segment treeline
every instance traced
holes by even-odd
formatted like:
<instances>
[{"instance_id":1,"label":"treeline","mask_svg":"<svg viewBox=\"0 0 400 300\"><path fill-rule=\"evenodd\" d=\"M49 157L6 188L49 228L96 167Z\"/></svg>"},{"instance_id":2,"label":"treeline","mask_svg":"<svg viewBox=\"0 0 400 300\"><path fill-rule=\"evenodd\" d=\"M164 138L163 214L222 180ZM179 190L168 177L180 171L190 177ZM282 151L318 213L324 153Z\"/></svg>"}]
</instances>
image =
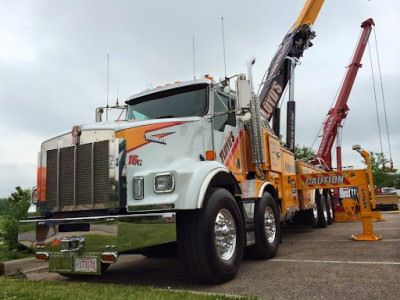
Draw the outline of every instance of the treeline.
<instances>
[{"instance_id":1,"label":"treeline","mask_svg":"<svg viewBox=\"0 0 400 300\"><path fill-rule=\"evenodd\" d=\"M9 202L7 198L0 198L0 215L2 215L6 213L8 210L9 212L10 206Z\"/></svg>"},{"instance_id":2,"label":"treeline","mask_svg":"<svg viewBox=\"0 0 400 300\"><path fill-rule=\"evenodd\" d=\"M0 237L3 241L5 246L6 254L7 258L18 258L18 251L21 250L21 245L18 244L18 228L19 220L27 218L27 214L30 203L30 190L25 190L18 186L12 194L8 198L4 199L0 199L0 216L2 220L0 223L0 231L1 235Z\"/></svg>"}]
</instances>

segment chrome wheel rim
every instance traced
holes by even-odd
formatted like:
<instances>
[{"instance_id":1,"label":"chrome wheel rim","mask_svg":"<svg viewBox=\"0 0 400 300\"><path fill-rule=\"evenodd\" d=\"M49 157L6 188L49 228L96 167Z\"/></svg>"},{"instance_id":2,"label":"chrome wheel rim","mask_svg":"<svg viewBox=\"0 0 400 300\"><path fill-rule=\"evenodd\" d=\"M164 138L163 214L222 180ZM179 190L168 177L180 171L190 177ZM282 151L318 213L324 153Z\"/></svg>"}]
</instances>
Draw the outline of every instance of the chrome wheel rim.
<instances>
[{"instance_id":1,"label":"chrome wheel rim","mask_svg":"<svg viewBox=\"0 0 400 300\"><path fill-rule=\"evenodd\" d=\"M315 220L317 220L318 216L318 210L316 204L314 204L313 209L313 215Z\"/></svg>"},{"instance_id":2,"label":"chrome wheel rim","mask_svg":"<svg viewBox=\"0 0 400 300\"><path fill-rule=\"evenodd\" d=\"M215 220L214 234L215 238L215 245L217 254L219 258L225 261L231 259L235 251L236 247L236 241L237 237L235 221L231 213L226 209L221 209L218 213Z\"/></svg>"},{"instance_id":3,"label":"chrome wheel rim","mask_svg":"<svg viewBox=\"0 0 400 300\"><path fill-rule=\"evenodd\" d=\"M275 239L276 235L276 222L275 217L273 211L271 207L267 206L265 209L264 214L264 227L265 235L269 243L273 243Z\"/></svg>"},{"instance_id":4,"label":"chrome wheel rim","mask_svg":"<svg viewBox=\"0 0 400 300\"><path fill-rule=\"evenodd\" d=\"M327 220L328 220L328 210L326 201L322 201L323 213L324 219Z\"/></svg>"},{"instance_id":5,"label":"chrome wheel rim","mask_svg":"<svg viewBox=\"0 0 400 300\"><path fill-rule=\"evenodd\" d=\"M331 202L328 202L331 204L328 204L329 210L329 214L331 219L333 219L333 204L332 206Z\"/></svg>"}]
</instances>

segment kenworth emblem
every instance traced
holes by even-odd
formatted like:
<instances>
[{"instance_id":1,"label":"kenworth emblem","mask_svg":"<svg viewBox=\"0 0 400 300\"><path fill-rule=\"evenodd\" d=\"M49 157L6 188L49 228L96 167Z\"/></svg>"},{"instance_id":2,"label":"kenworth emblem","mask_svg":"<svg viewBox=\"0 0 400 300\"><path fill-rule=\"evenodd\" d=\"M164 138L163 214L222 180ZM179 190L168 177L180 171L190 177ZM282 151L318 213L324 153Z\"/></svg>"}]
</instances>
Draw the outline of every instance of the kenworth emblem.
<instances>
[{"instance_id":1,"label":"kenworth emblem","mask_svg":"<svg viewBox=\"0 0 400 300\"><path fill-rule=\"evenodd\" d=\"M163 137L170 135L170 134L174 134L176 132L171 132L167 133L157 134L152 135L148 133L145 133L145 139L149 142L153 142L166 145L167 143L165 138Z\"/></svg>"}]
</instances>

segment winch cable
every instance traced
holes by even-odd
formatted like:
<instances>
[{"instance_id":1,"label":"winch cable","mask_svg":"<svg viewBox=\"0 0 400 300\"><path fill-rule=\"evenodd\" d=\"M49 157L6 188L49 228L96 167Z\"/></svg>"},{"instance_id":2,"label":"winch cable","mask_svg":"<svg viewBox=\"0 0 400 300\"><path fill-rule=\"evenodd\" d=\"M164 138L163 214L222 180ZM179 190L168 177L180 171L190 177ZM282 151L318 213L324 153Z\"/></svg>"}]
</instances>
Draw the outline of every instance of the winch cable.
<instances>
[{"instance_id":1,"label":"winch cable","mask_svg":"<svg viewBox=\"0 0 400 300\"><path fill-rule=\"evenodd\" d=\"M381 130L379 117L378 108L377 98L375 84L375 79L372 61L371 49L370 48L370 44L368 41L368 46L369 54L371 69L372 79L372 83L373 87L375 104L376 110L377 121L379 134L379 139L380 143L381 153L383 153L382 143Z\"/></svg>"},{"instance_id":2,"label":"winch cable","mask_svg":"<svg viewBox=\"0 0 400 300\"><path fill-rule=\"evenodd\" d=\"M319 129L319 130L311 146L312 149L317 139L322 136L320 135L323 128L329 116L329 114L327 114ZM337 98L340 91L341 87L343 84L344 80L346 76L346 72L344 72L343 79L342 77L341 83L338 88L334 98L333 99L331 103L330 107L328 111L331 109L332 109L334 103Z\"/></svg>"},{"instance_id":3,"label":"winch cable","mask_svg":"<svg viewBox=\"0 0 400 300\"><path fill-rule=\"evenodd\" d=\"M347 71L345 71L342 78L340 85L339 85L336 93L332 100L329 110L332 109L333 106L335 102L336 101L342 87L347 73ZM359 37L356 42L354 46L352 54L349 59L349 61L346 68L344 69L347 69L350 65L354 56L354 55L357 48L359 38L360 39L363 30L361 28L359 35ZM329 114L327 114L324 121L323 121L317 134L311 146L311 150L312 149L318 137L323 137L320 135L326 121L327 121Z\"/></svg>"},{"instance_id":4,"label":"winch cable","mask_svg":"<svg viewBox=\"0 0 400 300\"><path fill-rule=\"evenodd\" d=\"M384 112L386 127L387 137L389 150L390 162L391 169L393 169L393 164L391 148L390 138L388 122L386 110L385 98L384 93L382 76L380 63L377 38L375 27L374 28L374 33L376 49L377 63L378 63L379 73L380 82L382 98L383 104Z\"/></svg>"}]
</instances>

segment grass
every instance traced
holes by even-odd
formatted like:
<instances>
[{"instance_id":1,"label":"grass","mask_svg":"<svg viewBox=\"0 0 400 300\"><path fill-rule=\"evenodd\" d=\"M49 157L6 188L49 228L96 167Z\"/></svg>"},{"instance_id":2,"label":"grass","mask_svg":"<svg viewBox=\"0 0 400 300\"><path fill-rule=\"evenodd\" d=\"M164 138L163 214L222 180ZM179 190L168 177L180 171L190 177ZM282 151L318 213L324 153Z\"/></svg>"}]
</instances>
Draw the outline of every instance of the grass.
<instances>
[{"instance_id":1,"label":"grass","mask_svg":"<svg viewBox=\"0 0 400 300\"><path fill-rule=\"evenodd\" d=\"M25 279L15 279L0 277L0 299L69 299L74 300L85 299L94 299L98 300L105 299L137 299L154 300L161 299L165 300L176 299L204 300L208 299L221 300L256 300L256 297L241 297L213 294L195 293L187 291L163 290L150 287L133 286L110 284L103 284L68 282L57 282L29 281Z\"/></svg>"}]
</instances>

